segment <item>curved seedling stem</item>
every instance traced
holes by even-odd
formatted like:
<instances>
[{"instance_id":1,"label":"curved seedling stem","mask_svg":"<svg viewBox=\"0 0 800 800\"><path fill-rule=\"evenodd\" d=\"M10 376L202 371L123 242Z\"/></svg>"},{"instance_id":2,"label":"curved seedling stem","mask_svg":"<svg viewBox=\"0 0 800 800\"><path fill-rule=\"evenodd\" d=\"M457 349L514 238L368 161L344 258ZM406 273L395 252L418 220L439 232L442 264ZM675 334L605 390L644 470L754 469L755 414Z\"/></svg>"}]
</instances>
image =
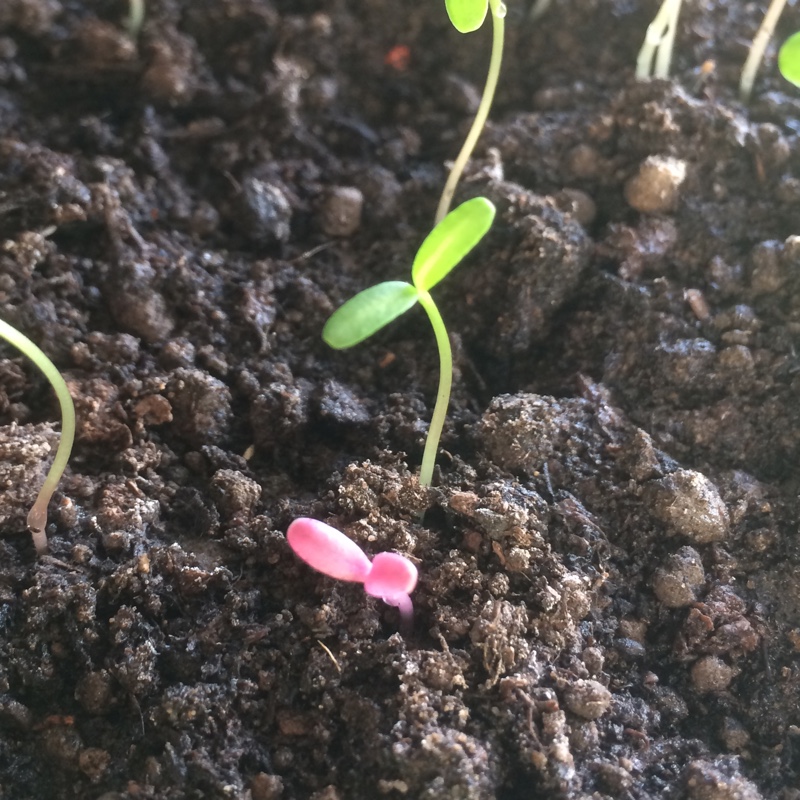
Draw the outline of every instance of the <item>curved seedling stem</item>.
<instances>
[{"instance_id":1,"label":"curved seedling stem","mask_svg":"<svg viewBox=\"0 0 800 800\"><path fill-rule=\"evenodd\" d=\"M19 350L39 368L53 387L60 405L62 417L62 428L60 440L54 460L36 499L27 517L27 525L32 537L37 553L41 555L47 551L46 525L48 504L66 467L72 448L75 432L75 416L74 405L65 381L53 363L38 346L15 328L0 319L0 336Z\"/></svg>"},{"instance_id":2,"label":"curved seedling stem","mask_svg":"<svg viewBox=\"0 0 800 800\"><path fill-rule=\"evenodd\" d=\"M439 202L434 221L438 223L448 214L458 182L484 128L494 97L499 77L503 52L506 8L502 0L490 0L489 4L491 12L493 31L492 49L489 68L483 94L474 120L463 145L452 167Z\"/></svg>"}]
</instances>

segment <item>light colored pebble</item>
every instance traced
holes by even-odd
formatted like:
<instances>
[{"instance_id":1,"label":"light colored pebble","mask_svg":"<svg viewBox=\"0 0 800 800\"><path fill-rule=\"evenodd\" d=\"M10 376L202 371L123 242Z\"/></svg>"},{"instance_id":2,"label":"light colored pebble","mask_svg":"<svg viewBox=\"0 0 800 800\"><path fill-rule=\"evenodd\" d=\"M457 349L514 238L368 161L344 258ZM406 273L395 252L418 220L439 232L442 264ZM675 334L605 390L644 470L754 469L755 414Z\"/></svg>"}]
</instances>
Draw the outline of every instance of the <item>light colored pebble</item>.
<instances>
[{"instance_id":1,"label":"light colored pebble","mask_svg":"<svg viewBox=\"0 0 800 800\"><path fill-rule=\"evenodd\" d=\"M738 671L717 656L709 655L701 658L695 662L691 669L691 678L694 688L700 693L718 692L727 689Z\"/></svg>"},{"instance_id":2,"label":"light colored pebble","mask_svg":"<svg viewBox=\"0 0 800 800\"><path fill-rule=\"evenodd\" d=\"M754 784L734 769L717 761L698 761L690 762L685 772L686 792L687 800L763 800L763 796Z\"/></svg>"},{"instance_id":3,"label":"light colored pebble","mask_svg":"<svg viewBox=\"0 0 800 800\"><path fill-rule=\"evenodd\" d=\"M360 226L364 202L363 193L357 187L338 186L329 190L321 205L319 218L320 226L326 235L340 237L346 237L355 233Z\"/></svg>"},{"instance_id":4,"label":"light colored pebble","mask_svg":"<svg viewBox=\"0 0 800 800\"><path fill-rule=\"evenodd\" d=\"M706 544L724 539L728 533L729 515L726 507L713 483L699 472L680 469L661 479L647 484L644 495L650 506L651 513L666 525L668 534L684 536L694 544Z\"/></svg>"},{"instance_id":5,"label":"light colored pebble","mask_svg":"<svg viewBox=\"0 0 800 800\"><path fill-rule=\"evenodd\" d=\"M608 689L596 680L587 679L577 681L568 688L565 693L565 705L571 712L584 719L591 720L599 719L611 706L612 696Z\"/></svg>"},{"instance_id":6,"label":"light colored pebble","mask_svg":"<svg viewBox=\"0 0 800 800\"><path fill-rule=\"evenodd\" d=\"M697 590L704 582L704 572L701 558L698 552L689 546L681 548L667 559L663 565L656 570L653 581L653 588L657 598L665 606L669 608L678 608L688 606L697 600Z\"/></svg>"},{"instance_id":7,"label":"light colored pebble","mask_svg":"<svg viewBox=\"0 0 800 800\"><path fill-rule=\"evenodd\" d=\"M680 193L680 188L686 177L687 167L685 161L666 156L650 156L640 166L636 174L627 181L624 188L625 199L631 207L642 213L668 213L676 207Z\"/></svg>"}]
</instances>

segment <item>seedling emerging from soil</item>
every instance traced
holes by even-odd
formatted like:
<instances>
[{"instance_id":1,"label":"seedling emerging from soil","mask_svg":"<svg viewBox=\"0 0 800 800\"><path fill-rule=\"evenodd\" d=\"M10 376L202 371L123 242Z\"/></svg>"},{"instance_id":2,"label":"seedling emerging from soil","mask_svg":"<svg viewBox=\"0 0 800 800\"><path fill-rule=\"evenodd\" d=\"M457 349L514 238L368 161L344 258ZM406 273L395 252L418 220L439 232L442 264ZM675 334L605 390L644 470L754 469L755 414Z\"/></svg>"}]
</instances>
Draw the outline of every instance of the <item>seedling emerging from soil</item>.
<instances>
[{"instance_id":1,"label":"seedling emerging from soil","mask_svg":"<svg viewBox=\"0 0 800 800\"><path fill-rule=\"evenodd\" d=\"M47 551L46 525L48 504L63 473L69 458L75 436L75 416L74 405L66 384L58 370L40 348L24 335L6 322L0 320L0 336L18 349L39 367L53 388L59 401L62 417L62 431L55 458L27 518L27 525L32 537L37 553L41 555Z\"/></svg>"},{"instance_id":2,"label":"seedling emerging from soil","mask_svg":"<svg viewBox=\"0 0 800 800\"><path fill-rule=\"evenodd\" d=\"M778 61L779 70L784 78L795 86L800 88L800 31L790 36L784 43L779 50Z\"/></svg>"},{"instance_id":3,"label":"seedling emerging from soil","mask_svg":"<svg viewBox=\"0 0 800 800\"><path fill-rule=\"evenodd\" d=\"M145 15L145 0L129 0L129 12L124 22L126 28L132 39L136 40L140 33L144 23Z\"/></svg>"},{"instance_id":4,"label":"seedling emerging from soil","mask_svg":"<svg viewBox=\"0 0 800 800\"><path fill-rule=\"evenodd\" d=\"M681 0L664 0L655 17L648 27L643 45L637 57L636 72L636 79L643 80L652 77L660 79L668 79L681 4Z\"/></svg>"},{"instance_id":5,"label":"seedling emerging from soil","mask_svg":"<svg viewBox=\"0 0 800 800\"><path fill-rule=\"evenodd\" d=\"M755 80L756 74L763 58L764 54L787 0L772 0L762 22L753 40L741 74L740 83L740 98L744 103L749 100Z\"/></svg>"},{"instance_id":6,"label":"seedling emerging from soil","mask_svg":"<svg viewBox=\"0 0 800 800\"><path fill-rule=\"evenodd\" d=\"M493 29L492 49L488 73L481 100L472 125L447 179L436 213L435 222L439 223L448 213L459 180L485 125L493 100L500 72L504 42L504 22L506 14L506 7L502 0L446 0L446 10L453 25L461 33L473 32L482 26L488 10L491 10Z\"/></svg>"},{"instance_id":7,"label":"seedling emerging from soil","mask_svg":"<svg viewBox=\"0 0 800 800\"><path fill-rule=\"evenodd\" d=\"M477 197L463 203L447 215L427 236L417 252L412 265L412 284L400 281L384 282L360 292L335 311L325 324L322 335L325 342L335 349L346 349L364 341L419 302L427 313L434 331L440 357L440 377L437 397L425 446L420 473L420 484L428 487L432 482L435 460L448 406L452 382L452 353L446 328L429 290L438 283L479 243L491 226L495 215L495 207L487 198Z\"/></svg>"},{"instance_id":8,"label":"seedling emerging from soil","mask_svg":"<svg viewBox=\"0 0 800 800\"><path fill-rule=\"evenodd\" d=\"M384 552L377 554L371 562L362 549L344 534L323 522L309 518L298 518L291 523L287 531L287 541L296 555L314 569L335 579L362 583L367 594L379 598L389 605L399 609L403 629L410 629L413 618L413 606L409 595L416 586L418 575L417 567L407 558L397 553Z\"/></svg>"}]
</instances>

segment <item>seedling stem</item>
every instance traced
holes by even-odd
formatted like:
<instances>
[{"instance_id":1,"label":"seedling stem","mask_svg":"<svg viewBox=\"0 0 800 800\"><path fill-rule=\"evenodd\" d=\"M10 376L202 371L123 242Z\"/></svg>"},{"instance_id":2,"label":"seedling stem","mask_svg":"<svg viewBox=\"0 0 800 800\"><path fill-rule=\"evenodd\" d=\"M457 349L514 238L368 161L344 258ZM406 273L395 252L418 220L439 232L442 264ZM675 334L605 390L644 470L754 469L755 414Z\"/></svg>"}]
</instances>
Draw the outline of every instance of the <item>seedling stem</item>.
<instances>
[{"instance_id":1,"label":"seedling stem","mask_svg":"<svg viewBox=\"0 0 800 800\"><path fill-rule=\"evenodd\" d=\"M419 303L427 313L433 329L439 353L440 365L440 373L438 389L420 468L420 484L428 486L432 484L434 469L438 447L445 421L451 392L453 367L451 346L446 328L440 313L429 292L421 290L418 295Z\"/></svg>"},{"instance_id":2,"label":"seedling stem","mask_svg":"<svg viewBox=\"0 0 800 800\"><path fill-rule=\"evenodd\" d=\"M334 312L325 324L322 334L324 341L335 349L347 349L365 340L419 302L427 313L434 332L440 358L440 377L436 400L422 459L420 481L422 485L431 485L438 446L444 425L451 390L453 365L452 352L446 327L429 290L443 279L480 241L492 225L496 208L485 197L476 197L463 203L447 215L427 236L418 250L412 265L412 283L389 281L375 285L357 294Z\"/></svg>"},{"instance_id":3,"label":"seedling stem","mask_svg":"<svg viewBox=\"0 0 800 800\"><path fill-rule=\"evenodd\" d=\"M436 225L446 216L449 211L457 185L485 125L494 97L500 73L504 43L505 18L507 10L505 4L500 0L489 0L493 29L492 48L488 73L480 103L471 127L448 177L436 211L435 221Z\"/></svg>"},{"instance_id":4,"label":"seedling stem","mask_svg":"<svg viewBox=\"0 0 800 800\"><path fill-rule=\"evenodd\" d=\"M648 27L643 44L637 57L636 72L636 79L643 80L652 77L659 79L668 79L670 69L675 37L682 0L664 0L655 17Z\"/></svg>"},{"instance_id":5,"label":"seedling stem","mask_svg":"<svg viewBox=\"0 0 800 800\"><path fill-rule=\"evenodd\" d=\"M75 416L74 405L66 383L56 367L43 351L22 333L4 321L0 319L0 336L19 350L39 368L53 387L60 405L62 417L62 429L59 445L53 462L27 518L27 525L32 537L37 553L41 555L47 551L46 525L48 504L66 467L73 444L75 432Z\"/></svg>"},{"instance_id":6,"label":"seedling stem","mask_svg":"<svg viewBox=\"0 0 800 800\"><path fill-rule=\"evenodd\" d=\"M752 43L741 74L739 90L741 102L748 102L752 91L758 69L762 61L767 46L771 38L787 0L771 0L770 4Z\"/></svg>"}]
</instances>

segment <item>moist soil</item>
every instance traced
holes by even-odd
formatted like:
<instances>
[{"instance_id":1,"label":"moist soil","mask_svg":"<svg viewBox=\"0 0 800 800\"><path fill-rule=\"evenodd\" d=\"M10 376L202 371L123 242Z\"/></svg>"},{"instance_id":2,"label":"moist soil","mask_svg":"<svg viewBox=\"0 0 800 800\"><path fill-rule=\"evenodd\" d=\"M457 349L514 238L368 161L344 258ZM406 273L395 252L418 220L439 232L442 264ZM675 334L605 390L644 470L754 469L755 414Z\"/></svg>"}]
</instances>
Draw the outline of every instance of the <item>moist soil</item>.
<instances>
[{"instance_id":1,"label":"moist soil","mask_svg":"<svg viewBox=\"0 0 800 800\"><path fill-rule=\"evenodd\" d=\"M738 101L738 75L764 9L757 4L689 3L681 16L671 81L635 82L633 66L655 3L561 0L534 21L525 7L511 3L504 68L496 105L456 199L485 194L498 208L497 222L476 251L434 291L456 349L454 390L433 488L420 487L416 475L439 376L433 334L418 307L351 352L332 352L319 337L328 314L352 294L383 279L407 279L413 254L429 230L445 176L474 112L489 56L489 28L465 37L450 28L441 2L358 0L147 0L142 31L129 36L123 0L3 0L0 6L0 315L38 343L63 371L78 409L78 435L70 466L50 507L49 554L37 557L24 523L58 438L58 407L36 368L7 347L0 358L0 625L0 798L226 798L290 800L598 798L797 799L800 795L800 541L798 537L800 270L800 95L778 76L771 46L749 106ZM396 609L309 569L287 548L285 529L299 515L330 521L373 554L387 549L408 555L419 567L413 628L401 632ZM788 9L777 39L800 27L800 12Z\"/></svg>"}]
</instances>

